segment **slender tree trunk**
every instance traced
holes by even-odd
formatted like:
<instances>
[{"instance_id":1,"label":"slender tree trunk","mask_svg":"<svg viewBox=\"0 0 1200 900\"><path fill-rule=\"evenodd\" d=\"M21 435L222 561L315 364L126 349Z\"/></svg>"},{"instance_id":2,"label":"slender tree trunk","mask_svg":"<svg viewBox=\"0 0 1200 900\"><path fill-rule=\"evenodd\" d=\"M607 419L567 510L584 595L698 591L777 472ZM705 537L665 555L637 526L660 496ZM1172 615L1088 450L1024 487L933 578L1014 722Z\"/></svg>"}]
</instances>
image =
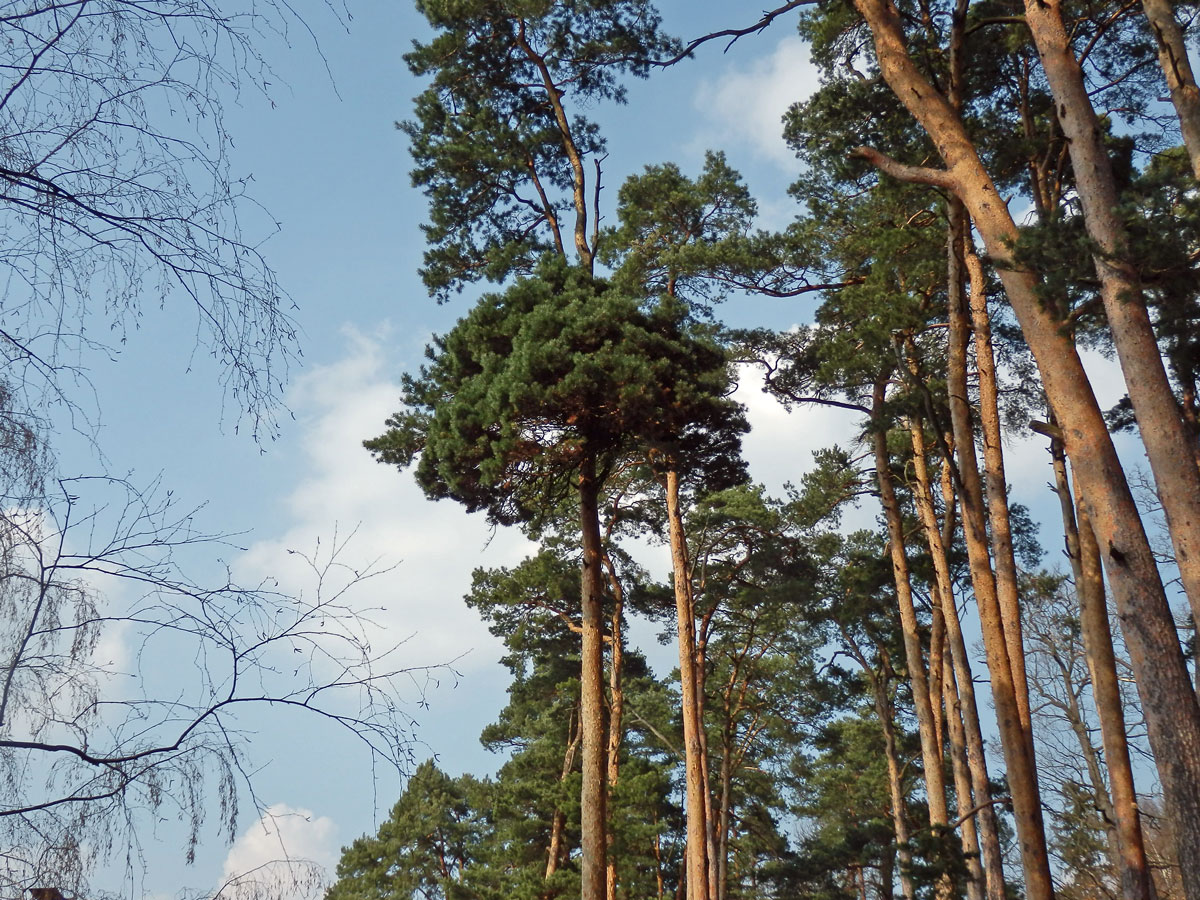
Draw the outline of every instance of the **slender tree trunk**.
<instances>
[{"instance_id":1,"label":"slender tree trunk","mask_svg":"<svg viewBox=\"0 0 1200 900\"><path fill-rule=\"evenodd\" d=\"M696 671L695 620L692 604L686 540L679 504L678 473L672 469L666 473L666 500L676 604L685 753L686 840L687 900L708 900L708 834L704 793L708 790L703 777L700 731L703 724L697 720L699 707Z\"/></svg>"},{"instance_id":2,"label":"slender tree trunk","mask_svg":"<svg viewBox=\"0 0 1200 900\"><path fill-rule=\"evenodd\" d=\"M979 409L986 483L988 518L998 597L1022 725L1032 739L1032 726L1021 619L1016 565L1013 545L1002 441L1002 431L998 403L998 382L987 307L986 284L982 263L968 241L963 240L964 257L969 283L969 302L975 346L980 400Z\"/></svg>"},{"instance_id":3,"label":"slender tree trunk","mask_svg":"<svg viewBox=\"0 0 1200 900\"><path fill-rule=\"evenodd\" d=\"M734 752L733 737L728 726L728 717L722 735L722 755L720 769L721 800L719 810L719 820L716 862L717 876L717 890L714 896L716 900L726 900L728 887L728 865L730 818L730 805L732 801L732 757Z\"/></svg>"},{"instance_id":4,"label":"slender tree trunk","mask_svg":"<svg viewBox=\"0 0 1200 900\"><path fill-rule=\"evenodd\" d=\"M1181 131L1195 177L1200 181L1200 93L1190 63L1182 31L1175 17L1170 0L1143 0L1143 8L1157 44L1160 64L1180 123Z\"/></svg>"},{"instance_id":5,"label":"slender tree trunk","mask_svg":"<svg viewBox=\"0 0 1200 900\"><path fill-rule=\"evenodd\" d=\"M1055 489L1059 497L1067 549L1073 572L1080 611L1080 625L1101 733L1112 798L1113 813L1109 820L1113 823L1117 846L1113 861L1120 873L1123 897L1127 900L1154 900L1155 894L1146 854L1128 745L1115 657L1109 625L1099 549L1084 510L1077 502L1069 480L1061 442L1054 440L1051 447L1055 477Z\"/></svg>"},{"instance_id":6,"label":"slender tree trunk","mask_svg":"<svg viewBox=\"0 0 1200 900\"><path fill-rule=\"evenodd\" d=\"M894 719L892 702L885 679L881 676L866 669L872 685L876 710L883 733L893 825L896 842L899 848L901 890L904 900L914 900L915 895L911 872L911 852L909 848L911 838L905 813L906 803L901 772L902 768L897 751Z\"/></svg>"},{"instance_id":7,"label":"slender tree trunk","mask_svg":"<svg viewBox=\"0 0 1200 900\"><path fill-rule=\"evenodd\" d=\"M1025 878L1031 900L1049 900L1053 892L1031 736L1022 719L1013 663L990 557L983 493L976 458L967 382L967 346L969 339L969 325L965 303L965 267L963 244L967 231L964 210L957 200L950 201L950 226L948 292L949 337L947 385L959 476L959 496L972 584L975 592L1002 745L1004 749Z\"/></svg>"},{"instance_id":8,"label":"slender tree trunk","mask_svg":"<svg viewBox=\"0 0 1200 900\"><path fill-rule=\"evenodd\" d=\"M607 754L607 787L609 794L609 808L612 809L612 794L619 780L620 770L620 752L623 739L623 712L624 700L622 680L623 674L623 640L622 633L623 599L620 583L610 565L608 565L609 579L615 602L611 620L609 724ZM614 851L614 830L611 820L608 824L606 845L608 849L606 877L607 900L616 900L617 881L616 862Z\"/></svg>"},{"instance_id":9,"label":"slender tree trunk","mask_svg":"<svg viewBox=\"0 0 1200 900\"><path fill-rule=\"evenodd\" d=\"M947 168L942 170L904 166L867 147L855 151L888 173L911 182L938 185L962 198L999 273L1026 340L1037 361L1049 401L1063 429L1063 439L1103 553L1104 564L1130 652L1169 815L1188 826L1179 829L1178 852L1192 900L1200 900L1200 782L1200 714L1153 555L1115 448L1073 342L1041 299L1036 277L1010 258L1018 235L1016 226L958 116L921 73L908 54L898 11L891 0L852 0L871 28L881 72L894 93L928 132ZM1029 894L1041 900L1042 890Z\"/></svg>"},{"instance_id":10,"label":"slender tree trunk","mask_svg":"<svg viewBox=\"0 0 1200 900\"><path fill-rule=\"evenodd\" d=\"M1060 0L1026 0L1026 22L1038 49L1049 86L1057 105L1057 117L1066 136L1087 232L1097 248L1094 260L1106 314L1132 405L1169 526L1180 576L1194 615L1200 615L1200 474L1187 451L1189 436L1165 368L1148 311L1139 275L1129 259L1128 234L1118 214L1120 198L1104 139L1104 131L1088 95L1083 73L1072 49L1062 18ZM1195 888L1200 891L1200 872L1196 873Z\"/></svg>"},{"instance_id":11,"label":"slender tree trunk","mask_svg":"<svg viewBox=\"0 0 1200 900\"><path fill-rule=\"evenodd\" d=\"M1006 894L1003 857L995 808L992 804L992 795L972 670L956 604L951 597L951 602L943 604L949 646L955 681L953 685L957 700L957 707L963 721L968 765L977 812L976 817L988 900L1005 900ZM942 496L948 524L953 518L955 499L949 463L944 461L941 482ZM944 546L948 536L944 531Z\"/></svg>"},{"instance_id":12,"label":"slender tree trunk","mask_svg":"<svg viewBox=\"0 0 1200 900\"><path fill-rule=\"evenodd\" d=\"M934 602L931 614L931 622L929 642L929 674L930 680L929 691L934 710L934 719L935 741L938 747L944 747L946 738L945 733L947 713L944 709L941 700L943 693L944 661L946 653L946 640L944 616L940 604Z\"/></svg>"},{"instance_id":13,"label":"slender tree trunk","mask_svg":"<svg viewBox=\"0 0 1200 900\"><path fill-rule=\"evenodd\" d=\"M924 661L905 551L902 515L895 493L887 444L887 430L882 414L886 380L880 377L875 386L873 401L873 422L876 475L888 529L890 554L897 596L908 671L918 723L931 827L946 827L948 818L941 748L936 745L928 676Z\"/></svg>"},{"instance_id":14,"label":"slender tree trunk","mask_svg":"<svg viewBox=\"0 0 1200 900\"><path fill-rule=\"evenodd\" d=\"M661 835L656 827L653 842L653 852L655 861L656 893L657 900L663 900L664 896L665 881L663 872L663 868L661 848ZM655 825L658 826L658 819L656 815L655 820Z\"/></svg>"},{"instance_id":15,"label":"slender tree trunk","mask_svg":"<svg viewBox=\"0 0 1200 900\"><path fill-rule=\"evenodd\" d=\"M966 858L970 879L967 885L968 900L984 900L986 880L982 864L975 816L969 812L976 806L972 794L969 767L966 756L965 731L959 708L951 661L948 657L944 660L945 676L942 682L945 702L947 725L951 748L951 758L957 798L958 816L961 821L960 830L961 847Z\"/></svg>"},{"instance_id":16,"label":"slender tree trunk","mask_svg":"<svg viewBox=\"0 0 1200 900\"><path fill-rule=\"evenodd\" d=\"M913 452L913 465L916 478L913 494L935 572L934 592L936 596L935 609L940 610L943 623L950 614L956 617L956 611L946 614L946 607L954 604L953 583L946 550L934 506L922 423L915 417L911 417L909 423ZM965 741L959 711L948 702L945 706L951 741L951 759L960 814L972 808L972 795L965 756ZM968 885L969 900L982 900L984 884L983 870L978 856L979 848L974 816L966 815L961 826L961 840L964 852L968 854L968 862L971 879ZM948 688L944 675L938 682L940 691L945 692ZM950 661L939 659L939 666L950 667Z\"/></svg>"},{"instance_id":17,"label":"slender tree trunk","mask_svg":"<svg viewBox=\"0 0 1200 900\"><path fill-rule=\"evenodd\" d=\"M552 819L545 878L550 879L558 869L563 850L563 839L566 821L565 813L560 808L555 810ZM562 770L560 776L560 784L565 783L572 771L581 740L581 731L576 727L578 720L577 715L573 711L568 728L568 742L564 755Z\"/></svg>"},{"instance_id":18,"label":"slender tree trunk","mask_svg":"<svg viewBox=\"0 0 1200 900\"><path fill-rule=\"evenodd\" d=\"M604 699L604 655L603 648L604 628L601 562L602 548L598 509L599 484L596 475L594 458L587 456L581 466L579 485L583 559L581 596L582 627L581 721L582 743L581 831L581 900L605 900L607 892L606 839L606 795Z\"/></svg>"},{"instance_id":19,"label":"slender tree trunk","mask_svg":"<svg viewBox=\"0 0 1200 900\"><path fill-rule=\"evenodd\" d=\"M714 807L710 773L710 758L706 720L707 678L707 647L708 619L706 615L696 649L695 655L696 703L696 718L700 749L702 795L704 800L706 852L708 879L708 898L715 898L718 894L718 862L716 832L717 812ZM690 595L691 584L689 579L688 586ZM693 597L692 609L695 614Z\"/></svg>"}]
</instances>

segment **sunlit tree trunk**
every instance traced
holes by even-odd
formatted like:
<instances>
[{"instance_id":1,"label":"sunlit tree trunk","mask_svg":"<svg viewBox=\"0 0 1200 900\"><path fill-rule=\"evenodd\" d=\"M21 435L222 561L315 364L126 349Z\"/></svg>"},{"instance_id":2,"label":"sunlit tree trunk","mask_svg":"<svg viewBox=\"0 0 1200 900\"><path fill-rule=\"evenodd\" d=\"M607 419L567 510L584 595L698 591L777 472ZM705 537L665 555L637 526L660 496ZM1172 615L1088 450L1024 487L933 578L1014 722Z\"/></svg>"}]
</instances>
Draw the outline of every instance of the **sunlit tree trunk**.
<instances>
[{"instance_id":1,"label":"sunlit tree trunk","mask_svg":"<svg viewBox=\"0 0 1200 900\"><path fill-rule=\"evenodd\" d=\"M1181 131L1194 174L1200 181L1200 94L1190 62L1182 31L1175 17L1172 3L1168 0L1143 0L1143 8L1157 44L1159 60L1180 124Z\"/></svg>"},{"instance_id":2,"label":"sunlit tree trunk","mask_svg":"<svg viewBox=\"0 0 1200 900\"><path fill-rule=\"evenodd\" d=\"M581 714L582 752L581 819L581 900L606 900L607 890L606 839L607 831L605 769L606 734L604 719L603 649L604 627L602 573L602 545L598 509L598 483L595 470L595 460L589 456L582 463L579 482L580 514L583 553L581 598L582 614Z\"/></svg>"},{"instance_id":3,"label":"sunlit tree trunk","mask_svg":"<svg viewBox=\"0 0 1200 900\"><path fill-rule=\"evenodd\" d=\"M666 473L666 500L676 605L685 753L686 850L687 900L709 900L708 849L708 834L705 795L707 791L703 770L701 735L702 722L698 720L699 704L696 670L695 619L692 601L686 541L679 501L678 473L673 468Z\"/></svg>"},{"instance_id":4,"label":"sunlit tree trunk","mask_svg":"<svg viewBox=\"0 0 1200 900\"><path fill-rule=\"evenodd\" d=\"M621 583L609 557L605 554L604 565L614 602L611 623L609 684L609 712L607 756L607 787L610 803L620 775L620 754L623 737L623 712L624 706L623 679L623 644L622 627L624 594ZM606 842L608 849L606 880L607 900L616 900L617 883L616 860L614 854L614 830L611 820L608 824Z\"/></svg>"},{"instance_id":5,"label":"sunlit tree trunk","mask_svg":"<svg viewBox=\"0 0 1200 900\"><path fill-rule=\"evenodd\" d=\"M1148 311L1139 274L1129 259L1128 234L1119 215L1120 196L1104 140L1105 131L1091 103L1081 66L1075 56L1062 17L1060 0L1025 0L1026 22L1038 50L1048 84L1056 102L1057 118L1066 136L1085 227L1096 248L1093 258L1100 282L1103 304L1132 405L1168 523L1179 573L1194 615L1200 615L1200 473L1185 448L1189 448L1189 435L1165 368ZM1200 835L1191 861L1200 867ZM1196 872L1190 890L1200 893L1200 871Z\"/></svg>"},{"instance_id":6,"label":"sunlit tree trunk","mask_svg":"<svg viewBox=\"0 0 1200 900\"><path fill-rule=\"evenodd\" d=\"M1080 610L1080 625L1109 777L1113 814L1105 819L1113 829L1116 845L1113 861L1120 873L1123 897L1127 900L1154 900L1153 882L1146 855L1127 737L1114 650L1111 637L1099 550L1085 510L1078 503L1069 478L1061 442L1053 439L1051 448L1055 478L1055 488L1059 498L1067 550L1073 573Z\"/></svg>"},{"instance_id":7,"label":"sunlit tree trunk","mask_svg":"<svg viewBox=\"0 0 1200 900\"><path fill-rule=\"evenodd\" d=\"M976 817L988 900L1006 900L1003 853L1000 840L998 823L992 795L972 670L956 605L953 601L942 605L947 627L947 635L954 675L953 687L956 693L958 711L962 716L968 765L977 812ZM952 525L954 519L955 499L949 461L943 461L941 484L946 527ZM948 547L949 531L943 530L943 544ZM952 438L947 437L947 446L952 448Z\"/></svg>"},{"instance_id":8,"label":"sunlit tree trunk","mask_svg":"<svg viewBox=\"0 0 1200 900\"><path fill-rule=\"evenodd\" d=\"M963 241L964 257L969 283L969 303L975 346L979 393L979 412L984 462L989 529L1000 608L1022 725L1032 739L1032 725L1022 632L1016 564L1012 538L998 399L998 382L987 307L986 282L982 264L969 241Z\"/></svg>"},{"instance_id":9,"label":"sunlit tree trunk","mask_svg":"<svg viewBox=\"0 0 1200 900\"><path fill-rule=\"evenodd\" d=\"M967 380L968 313L966 307L964 241L967 234L965 211L956 199L949 204L950 224L948 290L949 344L947 362L947 386L959 477L958 496L961 509L972 584L976 599L1002 745L1004 749L1027 891L1032 899L1044 900L1053 896L1053 892L1031 736L1022 719L1015 676L990 555L982 488L976 457Z\"/></svg>"},{"instance_id":10,"label":"sunlit tree trunk","mask_svg":"<svg viewBox=\"0 0 1200 900\"><path fill-rule=\"evenodd\" d=\"M957 620L956 611L946 612L946 607L955 604L952 579L942 533L937 519L927 462L927 454L922 423L913 416L909 421L915 479L913 494L934 569L935 608L942 612L943 623L951 615ZM971 900L980 900L983 896L984 877L978 854L979 846L974 816L962 814L972 808L972 796L965 756L965 736L962 731L960 713L956 707L946 702L946 716L951 738L953 772L959 801L961 824L961 839L964 850L968 855L971 879L968 885L968 894ZM939 688L945 694L944 680L939 678Z\"/></svg>"},{"instance_id":11,"label":"sunlit tree trunk","mask_svg":"<svg viewBox=\"0 0 1200 900\"><path fill-rule=\"evenodd\" d=\"M1048 399L1063 429L1063 438L1099 542L1109 583L1123 624L1169 815L1181 822L1200 823L1200 713L1178 641L1174 621L1140 517L1104 419L1073 343L1039 294L1037 277L1010 258L1018 236L1016 224L982 163L960 119L918 69L908 54L898 10L890 0L853 0L871 29L882 74L895 94L930 135L947 169L905 166L868 147L854 151L889 174L910 182L938 185L962 198L998 271L1025 338L1036 359ZM1179 854L1189 881L1200 880L1200 828L1180 829ZM1043 877L1026 882L1031 900L1050 896ZM1197 900L1200 889L1188 896Z\"/></svg>"},{"instance_id":12,"label":"sunlit tree trunk","mask_svg":"<svg viewBox=\"0 0 1200 900\"><path fill-rule=\"evenodd\" d=\"M912 595L908 563L905 553L905 543L901 510L895 492L887 443L887 430L882 414L886 380L882 378L875 384L873 402L873 434L876 476L888 530L890 555L897 596L909 678L911 684L921 746L930 824L935 827L945 827L948 823L948 817L941 748L935 743L934 714L929 691L929 683Z\"/></svg>"},{"instance_id":13,"label":"sunlit tree trunk","mask_svg":"<svg viewBox=\"0 0 1200 900\"><path fill-rule=\"evenodd\" d=\"M971 812L975 802L972 795L971 779L966 754L965 731L959 707L951 660L947 657L944 661L944 677L942 681L955 789L958 802L958 812L961 846L966 859L970 878L967 885L968 900L981 900L985 895L986 880L980 856L981 852L976 825L976 818Z\"/></svg>"}]
</instances>

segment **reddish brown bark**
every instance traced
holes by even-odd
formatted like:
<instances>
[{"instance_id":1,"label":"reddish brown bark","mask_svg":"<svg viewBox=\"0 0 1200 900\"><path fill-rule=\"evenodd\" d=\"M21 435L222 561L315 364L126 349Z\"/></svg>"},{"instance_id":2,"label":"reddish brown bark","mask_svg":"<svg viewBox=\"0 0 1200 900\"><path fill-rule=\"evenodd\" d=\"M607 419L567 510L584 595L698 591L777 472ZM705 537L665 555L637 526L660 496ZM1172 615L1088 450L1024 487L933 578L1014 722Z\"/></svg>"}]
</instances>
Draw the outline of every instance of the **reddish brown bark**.
<instances>
[{"instance_id":1,"label":"reddish brown bark","mask_svg":"<svg viewBox=\"0 0 1200 900\"><path fill-rule=\"evenodd\" d=\"M678 473L672 469L666 473L666 501L676 606L684 739L686 823L687 837L686 850L687 900L708 900L709 896L707 804L705 800L707 785L704 779L701 737L702 722L698 720L699 703L696 673L695 620L690 587L690 576L685 535L679 503Z\"/></svg>"},{"instance_id":2,"label":"reddish brown bark","mask_svg":"<svg viewBox=\"0 0 1200 900\"><path fill-rule=\"evenodd\" d=\"M1181 132L1196 178L1200 181L1200 94L1190 62L1182 31L1175 18L1171 0L1143 0L1143 8L1157 44L1159 60L1180 124Z\"/></svg>"},{"instance_id":3,"label":"reddish brown bark","mask_svg":"<svg viewBox=\"0 0 1200 900\"><path fill-rule=\"evenodd\" d=\"M948 657L944 660L945 676L942 682L952 765L959 821L961 847L967 862L969 878L967 885L968 900L982 900L985 894L985 876L980 857L980 847L975 818L970 812L975 804L972 793L970 773L966 755L965 731L959 708L951 662Z\"/></svg>"},{"instance_id":4,"label":"reddish brown bark","mask_svg":"<svg viewBox=\"0 0 1200 900\"><path fill-rule=\"evenodd\" d=\"M1080 610L1080 625L1096 709L1100 722L1105 764L1108 769L1113 813L1107 820L1116 838L1116 851L1112 861L1120 873L1123 897L1127 900L1156 900L1147 859L1129 751L1115 655L1109 625L1099 549L1086 514L1070 484L1061 443L1054 439L1051 448L1055 478L1055 488L1059 498L1067 550L1073 573ZM1104 791L1104 784L1100 782L1097 789Z\"/></svg>"},{"instance_id":5,"label":"reddish brown bark","mask_svg":"<svg viewBox=\"0 0 1200 900\"><path fill-rule=\"evenodd\" d=\"M1022 725L1032 740L1032 725L1021 621L1017 573L1011 528L998 399L998 382L987 307L986 286L982 263L968 242L964 241L964 257L969 283L969 303L976 354L979 394L979 414L984 463L989 530L995 570L997 592Z\"/></svg>"},{"instance_id":6,"label":"reddish brown bark","mask_svg":"<svg viewBox=\"0 0 1200 900\"><path fill-rule=\"evenodd\" d=\"M977 812L976 817L988 900L1006 900L1003 851L1000 842L998 824L992 795L972 669L956 605L953 601L943 604L950 655L953 667L958 711L962 716L968 765ZM947 525L952 524L955 499L949 462L943 462L941 487ZM947 535L944 531L942 540L947 547ZM952 449L952 439L946 445Z\"/></svg>"},{"instance_id":7,"label":"reddish brown bark","mask_svg":"<svg viewBox=\"0 0 1200 900\"><path fill-rule=\"evenodd\" d=\"M912 182L940 185L963 199L1005 286L1008 299L1037 362L1046 394L1063 429L1064 444L1075 470L1100 545L1108 578L1123 626L1170 815L1185 822L1200 822L1200 716L1170 611L1142 523L1100 409L1072 341L1039 296L1037 278L1010 257L1018 236L1016 224L982 163L960 119L909 58L899 13L889 0L853 0L872 30L881 73L895 94L929 134L947 168L941 170L904 166L867 147L857 152L891 174ZM1200 827L1180 841L1179 854L1189 878L1200 880Z\"/></svg>"},{"instance_id":8,"label":"reddish brown bark","mask_svg":"<svg viewBox=\"0 0 1200 900\"><path fill-rule=\"evenodd\" d=\"M1189 447L1189 435L1165 369L1148 311L1139 274L1130 261L1127 231L1119 215L1120 195L1104 139L1105 131L1091 103L1081 67L1075 56L1062 17L1060 0L1026 0L1026 21L1041 58L1047 82L1056 102L1057 118L1066 137L1087 232L1097 249L1093 257L1101 288L1101 296L1125 382L1168 523L1179 573L1194 614L1200 619L1200 472L1183 449ZM1200 872L1195 887L1200 891Z\"/></svg>"},{"instance_id":9,"label":"reddish brown bark","mask_svg":"<svg viewBox=\"0 0 1200 900\"><path fill-rule=\"evenodd\" d=\"M581 804L581 900L606 900L607 865L606 787L603 664L604 627L601 564L602 546L598 509L599 486L595 470L595 460L588 457L581 467L579 486L583 560L581 585L582 628L581 695L582 771Z\"/></svg>"},{"instance_id":10,"label":"reddish brown bark","mask_svg":"<svg viewBox=\"0 0 1200 900\"><path fill-rule=\"evenodd\" d=\"M876 478L888 528L889 546L909 678L911 684L921 746L930 824L943 827L948 824L948 815L941 749L935 742L934 715L929 690L929 681L926 669L911 588L910 575L905 550L902 514L895 492L887 443L887 429L881 415L887 382L881 378L875 385L872 405Z\"/></svg>"}]
</instances>

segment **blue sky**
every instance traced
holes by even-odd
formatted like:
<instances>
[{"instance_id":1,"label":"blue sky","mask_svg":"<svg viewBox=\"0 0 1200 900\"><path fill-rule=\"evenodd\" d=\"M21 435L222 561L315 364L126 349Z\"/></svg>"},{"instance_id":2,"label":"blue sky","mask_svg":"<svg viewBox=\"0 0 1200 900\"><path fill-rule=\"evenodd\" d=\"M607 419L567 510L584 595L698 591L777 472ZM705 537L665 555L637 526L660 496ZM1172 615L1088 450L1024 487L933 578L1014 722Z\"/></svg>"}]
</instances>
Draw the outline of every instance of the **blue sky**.
<instances>
[{"instance_id":1,"label":"blue sky","mask_svg":"<svg viewBox=\"0 0 1200 900\"><path fill-rule=\"evenodd\" d=\"M346 560L398 565L394 572L363 587L358 599L365 608L382 606L380 640L410 638L402 651L411 666L450 662L461 675L428 692L428 708L411 708L420 724L414 736L451 771L489 771L497 762L478 747L477 734L504 704L505 674L496 663L498 645L460 600L474 567L516 563L528 547L517 533L497 532L448 503L429 504L406 476L376 464L358 445L380 431L399 394L399 375L418 364L427 338L467 311L470 294L439 308L425 293L416 275L422 251L423 197L410 187L405 139L394 127L419 89L400 58L425 25L407 3L352 3L348 27L315 0L295 4L319 39L320 53L300 30L263 48L275 69L269 104L250 90L228 111L235 174L252 176L250 192L281 226L261 247L295 302L304 359L286 389L289 410L278 439L261 446L236 429L237 419L217 385L219 372L196 344L196 316L177 303L146 311L115 364L94 360L91 373L102 411L100 440L111 471L161 478L185 506L204 506L204 525L240 534L246 550L228 559L245 581L270 575L292 590L312 589L288 550L305 550L353 532ZM667 160L694 174L708 149L722 149L747 178L768 225L784 225L796 212L785 191L798 166L778 135L780 114L814 87L814 76L791 24L782 20L761 36L744 38L724 54L719 45L631 90L629 106L595 111L611 143L604 184L612 197L625 174ZM277 826L290 853L332 863L342 845L375 826L395 800L399 781L384 771L373 781L370 761L356 744L322 722L266 715L253 723L259 800L282 814ZM825 410L786 415L750 384L742 392L755 429L745 445L753 476L775 490L804 474L812 450L849 437L847 415ZM280 839L248 812L232 849L213 839L201 847L195 866L186 867L171 823L144 837L149 894L172 896L183 885L200 888L280 854ZM749 22L756 9L730 18L729 5L677 1L661 5L667 30L686 36ZM1048 508L1046 452L1033 442L1012 446L1010 468L1019 500ZM724 312L740 324L788 325L808 319L813 300L744 302ZM92 466L91 451L68 439L73 448L65 466ZM1097 367L1108 397L1118 389L1108 367ZM248 228L270 222L247 209Z\"/></svg>"}]
</instances>

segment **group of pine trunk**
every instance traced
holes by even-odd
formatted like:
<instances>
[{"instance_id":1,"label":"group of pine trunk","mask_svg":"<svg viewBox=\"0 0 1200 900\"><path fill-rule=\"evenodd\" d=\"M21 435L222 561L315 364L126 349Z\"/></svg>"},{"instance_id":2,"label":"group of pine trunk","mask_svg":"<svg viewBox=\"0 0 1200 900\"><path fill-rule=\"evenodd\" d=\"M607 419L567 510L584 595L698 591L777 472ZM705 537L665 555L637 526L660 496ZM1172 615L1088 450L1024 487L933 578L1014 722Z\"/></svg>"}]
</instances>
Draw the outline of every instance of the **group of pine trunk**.
<instances>
[{"instance_id":1,"label":"group of pine trunk","mask_svg":"<svg viewBox=\"0 0 1200 900\"><path fill-rule=\"evenodd\" d=\"M1019 879L1029 900L1052 900L1054 890L1039 788L1002 445L996 367L990 337L984 265L975 249L976 238L992 264L1039 369L1049 410L1054 472L1102 738L1112 817L1109 837L1126 900L1147 900L1154 895L1140 825L1105 594L1111 592L1139 691L1188 900L1200 900L1200 711L1160 575L1132 492L1069 328L1042 295L1041 276L1013 256L1019 230L961 119L967 0L953 11L947 89L935 87L910 54L904 22L893 0L852 0L871 32L881 76L935 145L942 167L909 167L868 146L854 151L889 176L945 192L947 329L944 361L950 421L911 412L906 423L921 544L934 564L932 633L926 642L919 627L888 435L896 436L883 412L889 389L925 378L915 345L898 334L895 359L875 385L873 438L878 492L884 509L907 670L919 731L929 830L958 837L970 870L970 900L1002 900L1007 880ZM1109 327L1169 527L1183 588L1200 622L1200 475L1191 433L1168 378L1136 269L1129 260L1102 124L1093 107L1057 0L1028 0L1023 17L1037 48L1069 154ZM607 700L604 681L604 578L595 459L580 468L578 488L582 537L582 687L579 733L582 761L582 895L585 900L613 900L617 884L608 857L606 798L617 778L620 728L619 633L609 635L613 664ZM704 725L704 651L698 640L677 471L664 475L677 616L687 823L686 900L721 900L723 896L725 805L714 801ZM1010 796L993 797L972 670L948 555L957 520L961 522ZM1200 99L1178 25L1166 0L1143 0L1193 167L1200 178ZM915 825L907 815L890 696L876 683L875 704L884 733L902 892L914 900L906 847ZM572 168L576 250L590 268L585 177L567 119L556 99L555 110ZM1019 845L1020 875L1005 871L995 809L1010 802ZM557 818L546 874L560 865L562 822ZM1052 188L1035 182L1030 194L1044 198ZM941 456L936 481L927 460ZM944 783L948 755L953 785Z\"/></svg>"},{"instance_id":2,"label":"group of pine trunk","mask_svg":"<svg viewBox=\"0 0 1200 900\"><path fill-rule=\"evenodd\" d=\"M856 152L893 177L946 190L948 319L945 374L950 423L910 415L908 423L922 542L934 564L934 625L926 652L912 595L901 506L897 500L883 406L889 384L922 377L910 348L897 339L897 367L882 374L876 386L874 445L878 491L884 509L908 674L919 731L930 830L958 833L969 867L968 897L998 900L1006 895L1004 869L995 806L1010 802L1018 839L1022 886L1030 900L1052 900L1054 890L1039 788L1001 438L996 367L991 341L983 265L974 249L975 234L991 259L1041 375L1053 422L1042 429L1051 437L1054 479L1080 612L1080 623L1100 726L1110 797L1106 797L1109 845L1126 900L1151 900L1154 889L1143 839L1109 621L1105 578L1121 622L1175 838L1185 896L1200 899L1200 713L1163 585L1132 492L1071 334L1039 294L1039 275L1012 258L1019 231L959 116L966 2L960 2L952 34L950 87L944 94L931 84L908 54L901 17L891 0L853 0L871 30L883 78L935 143L944 168L905 167L870 147ZM1136 270L1127 260L1116 185L1097 117L1056 0L1030 0L1025 11L1070 153L1107 319L1166 517L1184 591L1200 621L1200 471L1189 448L1194 441L1168 379ZM677 475L667 478L667 498L677 607L686 776L687 900L719 900L720 890L701 711L702 693ZM956 516L961 519L1010 797L992 796L972 672L947 554ZM1200 178L1200 100L1179 29L1167 2L1146 0L1145 7L1194 170ZM875 702L885 737L902 892L911 900L914 888L905 870L909 834L889 699L878 689ZM941 454L941 523L934 483L926 463L931 439ZM602 882L591 883L585 867L584 899L600 900ZM956 809L950 811L944 775L948 751ZM977 407L967 389L971 372L977 379ZM1046 196L1047 185L1033 185L1033 194Z\"/></svg>"},{"instance_id":3,"label":"group of pine trunk","mask_svg":"<svg viewBox=\"0 0 1200 900\"><path fill-rule=\"evenodd\" d=\"M936 185L948 193L947 360L950 431L938 440L951 477L943 515L961 514L1018 838L1026 895L1035 900L1054 897L1038 788L997 409L997 391L981 264L972 249L972 228L991 259L1038 367L1051 413L1054 470L1111 790L1110 840L1124 898L1150 898L1153 891L1139 819L1105 597L1105 573L1128 648L1169 813L1174 822L1185 895L1200 898L1200 716L1173 618L1138 510L1071 335L1039 293L1039 276L1012 257L1019 231L960 119L954 58L962 53L965 3L951 33L951 88L943 94L923 75L908 52L899 11L889 0L854 0L872 33L882 76L936 146L944 168L905 167L870 147L856 151L888 174L911 183ZM1146 303L1119 219L1117 188L1103 136L1056 0L1026 2L1024 18L1037 47L1072 163L1104 309L1169 527L1180 576L1193 611L1200 609L1200 477L1186 424L1166 373ZM939 701L929 688L941 679L931 649L927 666L915 628L899 507L896 501L883 422L876 433L877 476L889 526L893 566L922 743L931 827L947 822L940 772ZM965 793L966 779L958 781L959 821L979 814L978 828L962 833L964 847L978 839L987 896L1001 896L1003 877L994 832L979 813L990 807L974 703L943 689L951 735L964 733L973 793ZM924 430L938 423L910 422L917 484L913 487L927 545L937 571L937 611L944 621L957 685L970 684L969 668L957 652L958 618L924 460ZM1196 85L1169 4L1147 1L1145 5L1196 173L1200 138ZM974 331L980 434L968 390L968 343ZM980 476L976 445L983 447L984 477Z\"/></svg>"}]
</instances>

